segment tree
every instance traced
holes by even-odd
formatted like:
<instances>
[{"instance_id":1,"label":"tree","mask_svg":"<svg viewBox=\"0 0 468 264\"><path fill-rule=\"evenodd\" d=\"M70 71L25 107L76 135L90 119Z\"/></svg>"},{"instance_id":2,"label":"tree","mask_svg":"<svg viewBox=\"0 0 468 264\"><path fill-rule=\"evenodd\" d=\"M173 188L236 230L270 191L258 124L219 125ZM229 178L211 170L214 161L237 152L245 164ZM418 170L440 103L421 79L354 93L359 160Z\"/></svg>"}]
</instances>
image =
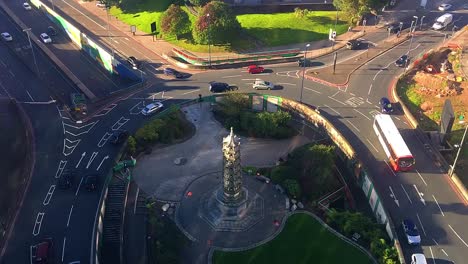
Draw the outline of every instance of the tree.
<instances>
[{"instance_id":1,"label":"tree","mask_svg":"<svg viewBox=\"0 0 468 264\"><path fill-rule=\"evenodd\" d=\"M292 179L288 179L284 180L283 184L286 189L288 194L295 199L300 198L301 194L301 189L299 184L296 180Z\"/></svg>"},{"instance_id":2,"label":"tree","mask_svg":"<svg viewBox=\"0 0 468 264\"><path fill-rule=\"evenodd\" d=\"M191 4L195 5L196 6L202 6L206 5L209 1L212 1L210 0L189 0Z\"/></svg>"},{"instance_id":3,"label":"tree","mask_svg":"<svg viewBox=\"0 0 468 264\"><path fill-rule=\"evenodd\" d=\"M379 5L379 1L377 0L334 0L333 5L339 10L340 10L345 13L346 17L350 20L348 21L352 23L359 21L362 16L363 15L370 12L373 8L375 8Z\"/></svg>"},{"instance_id":4,"label":"tree","mask_svg":"<svg viewBox=\"0 0 468 264\"><path fill-rule=\"evenodd\" d=\"M177 5L171 4L167 10L163 14L161 18L161 30L164 34L171 35L176 37L176 39L181 35L190 32L190 21L187 13L183 10Z\"/></svg>"},{"instance_id":5,"label":"tree","mask_svg":"<svg viewBox=\"0 0 468 264\"><path fill-rule=\"evenodd\" d=\"M193 27L192 32L195 42L201 44L226 43L237 37L241 27L231 8L226 3L219 1L211 1L203 7L203 8Z\"/></svg>"},{"instance_id":6,"label":"tree","mask_svg":"<svg viewBox=\"0 0 468 264\"><path fill-rule=\"evenodd\" d=\"M136 141L134 137L133 136L129 136L127 142L127 150L130 155L131 155L135 154L136 150Z\"/></svg>"}]
</instances>

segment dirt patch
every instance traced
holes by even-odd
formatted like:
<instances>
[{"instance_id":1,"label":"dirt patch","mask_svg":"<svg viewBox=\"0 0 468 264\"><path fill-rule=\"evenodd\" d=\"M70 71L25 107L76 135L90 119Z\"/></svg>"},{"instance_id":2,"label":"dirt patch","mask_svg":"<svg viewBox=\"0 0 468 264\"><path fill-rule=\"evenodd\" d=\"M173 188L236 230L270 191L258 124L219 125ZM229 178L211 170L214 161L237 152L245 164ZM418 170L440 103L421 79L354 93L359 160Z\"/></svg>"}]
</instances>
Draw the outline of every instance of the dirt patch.
<instances>
[{"instance_id":1,"label":"dirt patch","mask_svg":"<svg viewBox=\"0 0 468 264\"><path fill-rule=\"evenodd\" d=\"M0 160L0 183L0 246L5 234L5 230L8 226L10 220L13 216L17 206L17 202L21 199L25 184L29 175L29 165L30 159L28 159L29 141L24 127L22 121L20 113L15 103L7 99L0 101L0 129L1 133L0 140L0 148L4 154Z\"/></svg>"}]
</instances>

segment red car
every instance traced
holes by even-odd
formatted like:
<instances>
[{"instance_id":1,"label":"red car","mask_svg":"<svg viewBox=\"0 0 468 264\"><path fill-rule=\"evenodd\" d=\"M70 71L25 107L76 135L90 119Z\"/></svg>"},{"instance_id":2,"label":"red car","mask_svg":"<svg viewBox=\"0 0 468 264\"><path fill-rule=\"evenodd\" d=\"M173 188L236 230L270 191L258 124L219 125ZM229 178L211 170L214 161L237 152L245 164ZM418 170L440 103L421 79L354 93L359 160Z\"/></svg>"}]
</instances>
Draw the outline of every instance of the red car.
<instances>
[{"instance_id":1,"label":"red car","mask_svg":"<svg viewBox=\"0 0 468 264\"><path fill-rule=\"evenodd\" d=\"M246 69L248 69L248 73L253 74L260 73L264 72L264 68L262 67L260 67L256 65L251 65Z\"/></svg>"}]
</instances>

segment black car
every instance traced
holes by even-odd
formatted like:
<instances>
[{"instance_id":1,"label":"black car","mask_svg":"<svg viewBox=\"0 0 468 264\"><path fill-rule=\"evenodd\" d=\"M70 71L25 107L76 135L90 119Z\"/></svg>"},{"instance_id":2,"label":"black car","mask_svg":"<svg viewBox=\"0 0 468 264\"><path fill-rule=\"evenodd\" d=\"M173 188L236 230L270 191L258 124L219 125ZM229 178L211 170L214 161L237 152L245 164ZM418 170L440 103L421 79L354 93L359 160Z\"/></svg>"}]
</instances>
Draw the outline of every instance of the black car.
<instances>
[{"instance_id":1,"label":"black car","mask_svg":"<svg viewBox=\"0 0 468 264\"><path fill-rule=\"evenodd\" d=\"M234 90L235 88L228 85L230 84L219 82L211 82L209 87L209 91L213 93L219 93Z\"/></svg>"},{"instance_id":2,"label":"black car","mask_svg":"<svg viewBox=\"0 0 468 264\"><path fill-rule=\"evenodd\" d=\"M115 130L109 139L109 141L113 144L120 144L124 142L128 137L129 135L128 131L124 130Z\"/></svg>"},{"instance_id":3,"label":"black car","mask_svg":"<svg viewBox=\"0 0 468 264\"><path fill-rule=\"evenodd\" d=\"M70 189L73 185L74 180L76 173L77 172L72 171L70 172L66 171L65 173L64 171L58 181L58 187L61 189Z\"/></svg>"},{"instance_id":4,"label":"black car","mask_svg":"<svg viewBox=\"0 0 468 264\"><path fill-rule=\"evenodd\" d=\"M139 69L140 65L140 63L134 56L130 56L129 58L128 56L127 62L131 65L133 69Z\"/></svg>"},{"instance_id":5,"label":"black car","mask_svg":"<svg viewBox=\"0 0 468 264\"><path fill-rule=\"evenodd\" d=\"M51 26L50 25L47 29L47 34L50 36L56 36L57 34L57 32L55 28Z\"/></svg>"},{"instance_id":6,"label":"black car","mask_svg":"<svg viewBox=\"0 0 468 264\"><path fill-rule=\"evenodd\" d=\"M351 50L357 49L361 44L361 41L357 40L351 40L346 43L346 47Z\"/></svg>"},{"instance_id":7,"label":"black car","mask_svg":"<svg viewBox=\"0 0 468 264\"><path fill-rule=\"evenodd\" d=\"M392 113L394 109L393 108L392 104L388 98L384 97L382 97L379 102L380 108L382 113L387 114Z\"/></svg>"},{"instance_id":8,"label":"black car","mask_svg":"<svg viewBox=\"0 0 468 264\"><path fill-rule=\"evenodd\" d=\"M85 188L89 191L92 191L96 189L97 187L98 182L98 178L97 175L89 175L85 177L84 184Z\"/></svg>"},{"instance_id":9,"label":"black car","mask_svg":"<svg viewBox=\"0 0 468 264\"><path fill-rule=\"evenodd\" d=\"M408 65L409 59L408 55L402 55L395 63L396 66L401 67L406 67Z\"/></svg>"},{"instance_id":10,"label":"black car","mask_svg":"<svg viewBox=\"0 0 468 264\"><path fill-rule=\"evenodd\" d=\"M403 31L405 29L410 27L411 25L410 23L404 22L399 22L397 23L392 23L387 25L387 31L391 33L398 33L399 31Z\"/></svg>"},{"instance_id":11,"label":"black car","mask_svg":"<svg viewBox=\"0 0 468 264\"><path fill-rule=\"evenodd\" d=\"M299 67L307 67L311 66L311 60L302 58L300 58L297 62Z\"/></svg>"},{"instance_id":12,"label":"black car","mask_svg":"<svg viewBox=\"0 0 468 264\"><path fill-rule=\"evenodd\" d=\"M174 76L176 78L183 78L184 76L185 75L180 72L174 69L170 68L165 68L164 70L164 74L170 76Z\"/></svg>"}]
</instances>

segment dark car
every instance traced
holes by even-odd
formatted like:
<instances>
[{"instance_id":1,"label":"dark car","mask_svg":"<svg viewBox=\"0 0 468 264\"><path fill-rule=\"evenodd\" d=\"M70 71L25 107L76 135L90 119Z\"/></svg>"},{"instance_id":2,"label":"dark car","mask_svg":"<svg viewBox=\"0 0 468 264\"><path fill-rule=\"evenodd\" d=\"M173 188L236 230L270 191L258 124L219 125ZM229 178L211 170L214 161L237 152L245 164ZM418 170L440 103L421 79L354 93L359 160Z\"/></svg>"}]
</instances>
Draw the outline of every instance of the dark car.
<instances>
[{"instance_id":1,"label":"dark car","mask_svg":"<svg viewBox=\"0 0 468 264\"><path fill-rule=\"evenodd\" d=\"M396 66L401 67L406 67L408 65L409 59L408 55L402 55L395 63Z\"/></svg>"},{"instance_id":2,"label":"dark car","mask_svg":"<svg viewBox=\"0 0 468 264\"><path fill-rule=\"evenodd\" d=\"M127 61L132 67L132 68L136 70L137 68L138 70L140 66L140 62L133 56L129 56L131 57L128 57Z\"/></svg>"},{"instance_id":3,"label":"dark car","mask_svg":"<svg viewBox=\"0 0 468 264\"><path fill-rule=\"evenodd\" d=\"M128 131L124 130L115 130L112 134L109 140L112 144L120 144L124 142L127 139L129 135Z\"/></svg>"},{"instance_id":4,"label":"dark car","mask_svg":"<svg viewBox=\"0 0 468 264\"><path fill-rule=\"evenodd\" d=\"M48 239L45 239L41 242L37 244L32 247L32 258L33 262L31 263L40 264L45 264L52 263L53 259L53 240L50 238L46 238Z\"/></svg>"},{"instance_id":5,"label":"dark car","mask_svg":"<svg viewBox=\"0 0 468 264\"><path fill-rule=\"evenodd\" d=\"M392 104L388 98L384 97L382 97L379 102L380 108L382 113L388 114L393 112L394 109L393 108Z\"/></svg>"},{"instance_id":6,"label":"dark car","mask_svg":"<svg viewBox=\"0 0 468 264\"><path fill-rule=\"evenodd\" d=\"M410 23L404 22L399 22L397 23L392 23L387 25L387 31L391 33L398 33L399 31L403 31L405 29L410 27L411 25Z\"/></svg>"},{"instance_id":7,"label":"dark car","mask_svg":"<svg viewBox=\"0 0 468 264\"><path fill-rule=\"evenodd\" d=\"M182 73L174 69L170 68L165 68L164 70L164 74L168 76L174 76L176 78L182 78L185 76Z\"/></svg>"},{"instance_id":8,"label":"dark car","mask_svg":"<svg viewBox=\"0 0 468 264\"><path fill-rule=\"evenodd\" d=\"M84 184L85 188L89 191L92 191L96 189L97 187L98 182L98 178L97 175L89 175L85 177Z\"/></svg>"},{"instance_id":9,"label":"dark car","mask_svg":"<svg viewBox=\"0 0 468 264\"><path fill-rule=\"evenodd\" d=\"M346 43L346 47L351 50L357 49L361 44L361 41L357 40L351 40Z\"/></svg>"},{"instance_id":10,"label":"dark car","mask_svg":"<svg viewBox=\"0 0 468 264\"><path fill-rule=\"evenodd\" d=\"M63 172L61 176L58 181L58 187L61 189L70 189L73 185L74 179L76 175L76 172L74 171L69 172L67 171L68 172Z\"/></svg>"},{"instance_id":11,"label":"dark car","mask_svg":"<svg viewBox=\"0 0 468 264\"><path fill-rule=\"evenodd\" d=\"M409 245L419 245L421 241L421 239L417 228L414 222L410 219L406 219L402 221L402 227L406 237L407 241Z\"/></svg>"},{"instance_id":12,"label":"dark car","mask_svg":"<svg viewBox=\"0 0 468 264\"><path fill-rule=\"evenodd\" d=\"M230 84L219 82L211 82L209 87L209 91L213 93L219 93L234 90L235 88L228 85Z\"/></svg>"},{"instance_id":13,"label":"dark car","mask_svg":"<svg viewBox=\"0 0 468 264\"><path fill-rule=\"evenodd\" d=\"M51 26L50 25L47 29L47 34L50 36L56 36L57 34L57 32L55 28Z\"/></svg>"},{"instance_id":14,"label":"dark car","mask_svg":"<svg viewBox=\"0 0 468 264\"><path fill-rule=\"evenodd\" d=\"M301 67L307 67L311 66L312 62L311 64L311 60L302 58L301 58L296 62L298 62L298 66Z\"/></svg>"}]
</instances>

